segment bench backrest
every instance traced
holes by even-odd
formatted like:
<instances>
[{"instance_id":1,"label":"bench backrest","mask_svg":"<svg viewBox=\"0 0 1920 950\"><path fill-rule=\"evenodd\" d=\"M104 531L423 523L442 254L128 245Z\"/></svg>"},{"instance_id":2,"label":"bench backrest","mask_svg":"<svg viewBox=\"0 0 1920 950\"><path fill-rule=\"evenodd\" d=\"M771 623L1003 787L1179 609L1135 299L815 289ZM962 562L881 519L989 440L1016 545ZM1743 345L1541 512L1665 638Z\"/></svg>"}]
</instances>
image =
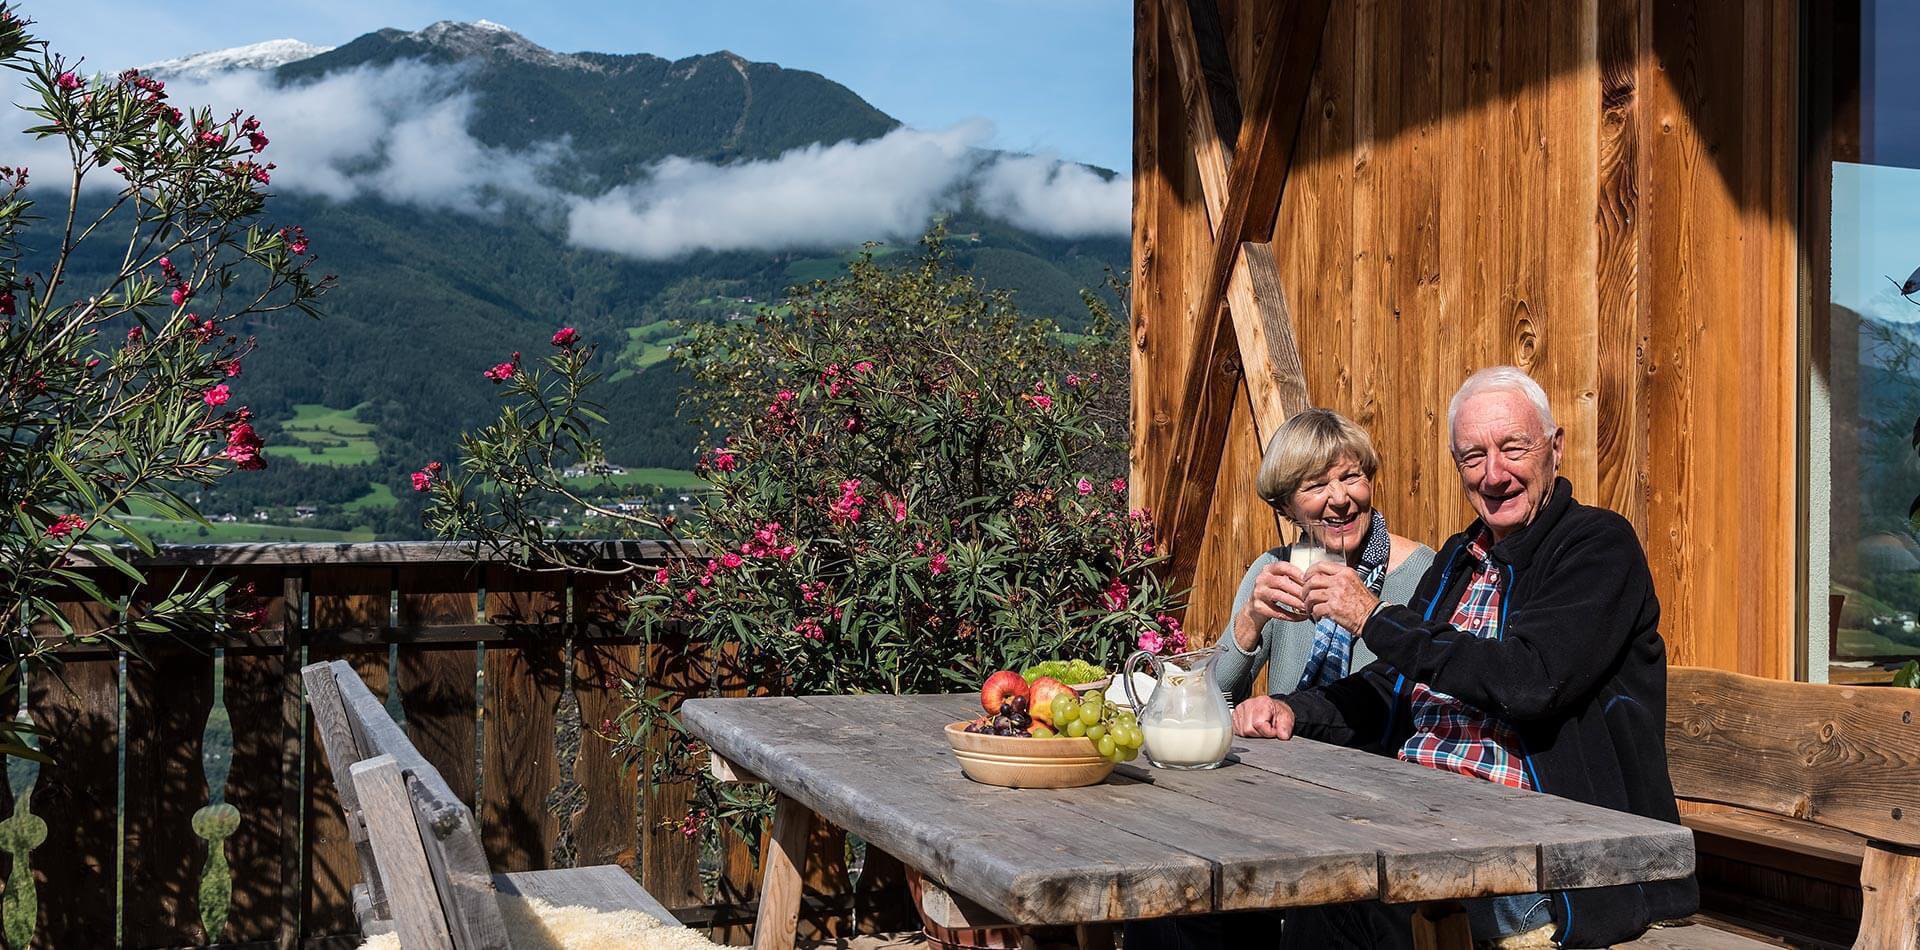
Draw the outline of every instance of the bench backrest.
<instances>
[{"instance_id":1,"label":"bench backrest","mask_svg":"<svg viewBox=\"0 0 1920 950\"><path fill-rule=\"evenodd\" d=\"M317 732L324 748L368 888L373 918L400 921L404 941L408 922L421 926L420 917L437 903L439 920L424 922L437 937L418 941L426 945L449 942L456 950L505 950L508 945L492 879L473 814L417 750L348 663L338 660L303 667L303 677ZM428 876L424 882L414 872L416 856ZM394 876L382 875L382 867L397 863ZM369 817L368 808L386 809Z\"/></svg>"},{"instance_id":2,"label":"bench backrest","mask_svg":"<svg viewBox=\"0 0 1920 950\"><path fill-rule=\"evenodd\" d=\"M1678 797L1737 806L1808 821L1908 847L1920 847L1920 690L1826 685L1777 681L1700 668L1674 667L1669 670L1667 742L1670 774Z\"/></svg>"}]
</instances>

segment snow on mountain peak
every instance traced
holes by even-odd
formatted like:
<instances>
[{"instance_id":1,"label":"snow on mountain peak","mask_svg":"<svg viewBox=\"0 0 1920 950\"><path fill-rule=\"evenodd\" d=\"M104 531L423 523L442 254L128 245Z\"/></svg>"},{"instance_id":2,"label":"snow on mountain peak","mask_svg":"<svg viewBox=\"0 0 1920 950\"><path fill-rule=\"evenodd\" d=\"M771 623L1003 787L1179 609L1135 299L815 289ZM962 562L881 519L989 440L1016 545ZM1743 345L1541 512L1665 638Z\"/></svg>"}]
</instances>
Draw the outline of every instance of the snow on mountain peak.
<instances>
[{"instance_id":1,"label":"snow on mountain peak","mask_svg":"<svg viewBox=\"0 0 1920 950\"><path fill-rule=\"evenodd\" d=\"M201 78L217 73L235 70L266 70L328 52L332 47L315 45L289 38L271 40L228 49L200 53L156 62L139 67L142 74Z\"/></svg>"}]
</instances>

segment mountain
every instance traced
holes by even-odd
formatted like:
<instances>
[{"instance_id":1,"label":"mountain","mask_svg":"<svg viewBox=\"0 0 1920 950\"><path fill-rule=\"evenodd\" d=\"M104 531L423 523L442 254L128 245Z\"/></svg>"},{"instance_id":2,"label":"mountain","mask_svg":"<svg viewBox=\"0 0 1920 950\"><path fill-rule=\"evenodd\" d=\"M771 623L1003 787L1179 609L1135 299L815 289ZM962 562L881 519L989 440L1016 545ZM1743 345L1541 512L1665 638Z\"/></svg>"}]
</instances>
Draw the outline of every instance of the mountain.
<instances>
[{"instance_id":1,"label":"mountain","mask_svg":"<svg viewBox=\"0 0 1920 950\"><path fill-rule=\"evenodd\" d=\"M261 342L234 391L259 417L270 445L270 470L224 480L202 503L210 514L282 513L299 504L316 506L315 526L364 529L382 537L417 536L417 505L405 476L430 459L456 459L458 435L492 420L499 403L479 372L516 349L536 358L554 327L571 324L602 348L608 461L627 466L688 469L698 433L675 413L682 382L664 356L676 333L667 321L740 319L795 284L836 273L857 247L780 251L699 251L671 260L642 260L575 246L553 215L515 206L457 210L389 200L367 193L340 200L287 190L269 204L273 223L305 226L324 271L339 275L339 288L323 302L324 321L279 314L248 328ZM554 188L582 196L638 179L669 156L722 165L771 158L799 147L876 139L901 124L828 77L720 52L674 60L649 55L550 51L499 24L439 22L418 31L379 30L330 50L282 40L154 64L156 74L197 75L232 69L270 70L273 81L290 88L354 70L414 61L451 67L474 103L466 131L488 147L519 152L564 140L566 160L547 170ZM1027 313L1054 317L1069 331L1085 323L1079 290L1099 287L1108 269L1124 269L1130 248L1124 237L1065 239L1028 232L964 206L948 218L955 260L990 286L1011 290Z\"/></svg>"},{"instance_id":2,"label":"mountain","mask_svg":"<svg viewBox=\"0 0 1920 950\"><path fill-rule=\"evenodd\" d=\"M317 46L292 39L276 39L229 49L164 60L139 67L140 72L163 79L178 77L203 78L220 72L249 69L273 69L292 62L303 60L328 52L332 47Z\"/></svg>"}]
</instances>

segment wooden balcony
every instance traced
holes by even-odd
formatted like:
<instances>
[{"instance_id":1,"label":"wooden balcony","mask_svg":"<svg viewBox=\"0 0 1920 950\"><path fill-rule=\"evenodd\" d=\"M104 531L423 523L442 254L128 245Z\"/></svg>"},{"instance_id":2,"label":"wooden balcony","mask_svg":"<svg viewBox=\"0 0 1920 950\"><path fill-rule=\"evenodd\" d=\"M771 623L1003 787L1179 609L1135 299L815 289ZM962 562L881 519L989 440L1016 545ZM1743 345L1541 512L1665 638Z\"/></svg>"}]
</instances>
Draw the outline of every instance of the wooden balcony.
<instances>
[{"instance_id":1,"label":"wooden balcony","mask_svg":"<svg viewBox=\"0 0 1920 950\"><path fill-rule=\"evenodd\" d=\"M104 641L61 648L58 672L34 670L24 688L24 713L47 730L48 766L11 759L0 805L10 817L0 830L9 868L26 859L33 887L17 872L5 897L8 920L35 921L35 947L295 946L355 932L348 894L357 874L324 759L306 716L298 674L303 662L346 658L479 818L490 862L501 871L619 863L684 919L713 926L719 939L741 938L752 913L753 859L742 841L705 858L677 827L686 813L691 784L643 780L659 745L639 764L624 763L605 734L629 703L622 685L634 680L668 698L745 691L752 686L672 636L647 645L626 628L625 579L586 572L528 573L444 543L174 546L138 563L156 589L178 578L230 577L250 586L267 619L259 628L192 640L125 632L142 598L110 611L78 602L65 611L77 630L115 633L137 656ZM844 926L847 895L842 842L821 840L811 913L822 933ZM605 543L582 551L606 559L664 560L659 545ZM209 841L224 849L225 866L209 863ZM101 583L120 577L102 568Z\"/></svg>"}]
</instances>

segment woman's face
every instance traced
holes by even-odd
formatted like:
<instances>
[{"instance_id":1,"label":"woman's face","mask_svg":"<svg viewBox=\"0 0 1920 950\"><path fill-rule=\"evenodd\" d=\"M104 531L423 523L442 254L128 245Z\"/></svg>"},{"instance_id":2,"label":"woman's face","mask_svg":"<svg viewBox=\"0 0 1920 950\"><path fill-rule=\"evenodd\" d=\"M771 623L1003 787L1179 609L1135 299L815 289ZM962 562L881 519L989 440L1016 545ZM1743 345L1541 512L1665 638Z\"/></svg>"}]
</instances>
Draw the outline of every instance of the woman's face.
<instances>
[{"instance_id":1,"label":"woman's face","mask_svg":"<svg viewBox=\"0 0 1920 950\"><path fill-rule=\"evenodd\" d=\"M1349 456L1343 456L1322 472L1308 477L1293 493L1291 506L1293 519L1299 523L1324 522L1323 542L1330 552L1350 558L1358 553L1370 522L1372 488L1370 480L1356 460Z\"/></svg>"}]
</instances>

